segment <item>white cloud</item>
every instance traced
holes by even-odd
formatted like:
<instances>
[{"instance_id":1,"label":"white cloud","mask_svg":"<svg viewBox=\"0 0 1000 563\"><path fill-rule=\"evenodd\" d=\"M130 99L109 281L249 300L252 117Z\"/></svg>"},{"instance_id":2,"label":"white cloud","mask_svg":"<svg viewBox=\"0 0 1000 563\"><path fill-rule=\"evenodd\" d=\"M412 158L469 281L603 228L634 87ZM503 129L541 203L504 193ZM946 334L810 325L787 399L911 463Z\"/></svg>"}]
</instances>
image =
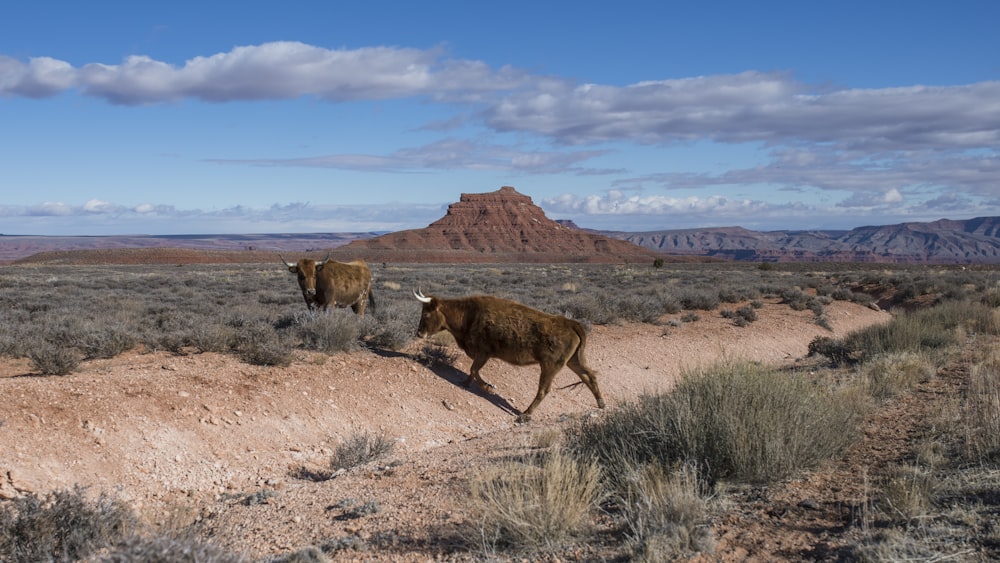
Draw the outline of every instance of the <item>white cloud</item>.
<instances>
[{"instance_id":1,"label":"white cloud","mask_svg":"<svg viewBox=\"0 0 1000 563\"><path fill-rule=\"evenodd\" d=\"M16 95L32 98L41 98L55 95L73 86L75 81L75 72L71 65L65 62L46 57L31 58L27 64L9 57L0 56L0 94Z\"/></svg>"},{"instance_id":2,"label":"white cloud","mask_svg":"<svg viewBox=\"0 0 1000 563\"><path fill-rule=\"evenodd\" d=\"M68 216L74 214L74 207L60 202L44 202L37 205L26 208L22 214L32 216Z\"/></svg>"},{"instance_id":3,"label":"white cloud","mask_svg":"<svg viewBox=\"0 0 1000 563\"><path fill-rule=\"evenodd\" d=\"M883 203L899 203L903 201L903 197L897 188L892 188L886 191L882 199Z\"/></svg>"},{"instance_id":4,"label":"white cloud","mask_svg":"<svg viewBox=\"0 0 1000 563\"><path fill-rule=\"evenodd\" d=\"M117 213L120 209L120 207L105 201L95 199L91 199L84 203L80 208L82 212L98 214Z\"/></svg>"},{"instance_id":5,"label":"white cloud","mask_svg":"<svg viewBox=\"0 0 1000 563\"><path fill-rule=\"evenodd\" d=\"M440 99L458 99L475 100L481 93L515 88L525 80L524 74L509 67L493 70L482 62L450 59L439 49L424 50L408 48L374 47L355 49L327 49L298 42L287 41L237 47L229 52L189 59L181 67L140 55L130 56L120 64L89 63L77 69L65 62L49 58L31 58L26 64L9 57L0 57L0 93L33 97L47 96L74 87L89 95L100 97L117 104L133 105L169 102L190 98L219 102L239 100L286 99L310 95L337 102L424 96Z\"/></svg>"},{"instance_id":6,"label":"white cloud","mask_svg":"<svg viewBox=\"0 0 1000 563\"><path fill-rule=\"evenodd\" d=\"M170 205L144 203L130 208L124 205L98 200L91 200L79 206L60 202L47 202L30 207L0 206L0 216L4 217L4 234L95 235L138 234L173 234L347 232L392 231L423 227L441 217L445 209L439 205L313 205L306 203L275 204L265 208L241 206L210 210L176 208Z\"/></svg>"},{"instance_id":7,"label":"white cloud","mask_svg":"<svg viewBox=\"0 0 1000 563\"><path fill-rule=\"evenodd\" d=\"M591 150L553 151L521 149L516 147L454 138L438 140L423 146L403 148L387 155L339 154L288 159L271 159L245 160L215 159L210 162L229 164L330 168L352 170L391 172L408 172L430 170L485 170L508 171L532 174L555 174L564 173L587 174L606 174L612 171L582 167L581 162L612 152L608 150Z\"/></svg>"}]
</instances>

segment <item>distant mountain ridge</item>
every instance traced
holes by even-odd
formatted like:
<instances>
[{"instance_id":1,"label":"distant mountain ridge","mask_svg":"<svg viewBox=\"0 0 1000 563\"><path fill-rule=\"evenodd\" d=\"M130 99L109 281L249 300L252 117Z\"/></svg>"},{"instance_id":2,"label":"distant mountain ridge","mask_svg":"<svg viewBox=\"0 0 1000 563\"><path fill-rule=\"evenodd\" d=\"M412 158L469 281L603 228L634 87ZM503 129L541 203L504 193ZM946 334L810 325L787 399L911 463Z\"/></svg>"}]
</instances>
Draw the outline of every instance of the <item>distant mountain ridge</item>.
<instances>
[{"instance_id":1,"label":"distant mountain ridge","mask_svg":"<svg viewBox=\"0 0 1000 563\"><path fill-rule=\"evenodd\" d=\"M789 262L794 261L825 261L907 263L1000 263L1000 217L979 217L966 220L941 220L930 222L912 222L881 226L868 226L847 230L802 230L754 231L739 227L704 228L639 232L602 232L658 252L668 254L719 257L733 260Z\"/></svg>"}]
</instances>

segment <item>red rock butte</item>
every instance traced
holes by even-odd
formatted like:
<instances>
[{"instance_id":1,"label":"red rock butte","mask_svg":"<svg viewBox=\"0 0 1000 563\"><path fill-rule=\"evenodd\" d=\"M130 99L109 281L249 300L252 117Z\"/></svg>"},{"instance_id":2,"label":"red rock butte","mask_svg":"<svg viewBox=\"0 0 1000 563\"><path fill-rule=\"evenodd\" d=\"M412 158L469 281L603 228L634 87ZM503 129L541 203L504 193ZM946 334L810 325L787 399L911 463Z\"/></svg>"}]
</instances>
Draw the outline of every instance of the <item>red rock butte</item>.
<instances>
[{"instance_id":1,"label":"red rock butte","mask_svg":"<svg viewBox=\"0 0 1000 563\"><path fill-rule=\"evenodd\" d=\"M454 262L619 263L651 262L661 255L630 242L566 226L546 217L542 209L533 203L532 199L509 186L505 186L494 192L473 194L461 194L460 201L450 204L445 215L425 228L400 231L369 239L357 240L334 250L332 256L337 259L364 258L371 262Z\"/></svg>"}]
</instances>

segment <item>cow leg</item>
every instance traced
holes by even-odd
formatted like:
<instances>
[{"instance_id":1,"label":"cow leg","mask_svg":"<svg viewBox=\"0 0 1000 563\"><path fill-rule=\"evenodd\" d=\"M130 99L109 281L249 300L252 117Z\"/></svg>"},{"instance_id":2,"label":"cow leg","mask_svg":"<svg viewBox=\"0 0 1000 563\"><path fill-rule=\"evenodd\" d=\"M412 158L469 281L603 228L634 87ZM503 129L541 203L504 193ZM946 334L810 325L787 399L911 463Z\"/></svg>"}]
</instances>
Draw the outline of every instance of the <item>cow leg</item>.
<instances>
[{"instance_id":1,"label":"cow leg","mask_svg":"<svg viewBox=\"0 0 1000 563\"><path fill-rule=\"evenodd\" d=\"M519 423L529 422L532 414L535 409L549 392L552 384L556 375L562 369L562 364L558 364L542 363L538 389L535 398L525 411L515 419Z\"/></svg>"},{"instance_id":2,"label":"cow leg","mask_svg":"<svg viewBox=\"0 0 1000 563\"><path fill-rule=\"evenodd\" d=\"M590 389L596 400L599 408L605 408L605 403L598 385L596 372L590 369L577 360L576 354L566 363L569 368L579 376L582 382Z\"/></svg>"},{"instance_id":3,"label":"cow leg","mask_svg":"<svg viewBox=\"0 0 1000 563\"><path fill-rule=\"evenodd\" d=\"M482 379L479 372L489 359L490 356L474 358L469 374L464 384L467 388L475 380L482 390L488 392L493 392L496 388L491 384Z\"/></svg>"},{"instance_id":4,"label":"cow leg","mask_svg":"<svg viewBox=\"0 0 1000 563\"><path fill-rule=\"evenodd\" d=\"M367 306L368 302L367 297L368 290L361 293L357 300L352 306L353 311L358 315L362 317L364 316Z\"/></svg>"}]
</instances>

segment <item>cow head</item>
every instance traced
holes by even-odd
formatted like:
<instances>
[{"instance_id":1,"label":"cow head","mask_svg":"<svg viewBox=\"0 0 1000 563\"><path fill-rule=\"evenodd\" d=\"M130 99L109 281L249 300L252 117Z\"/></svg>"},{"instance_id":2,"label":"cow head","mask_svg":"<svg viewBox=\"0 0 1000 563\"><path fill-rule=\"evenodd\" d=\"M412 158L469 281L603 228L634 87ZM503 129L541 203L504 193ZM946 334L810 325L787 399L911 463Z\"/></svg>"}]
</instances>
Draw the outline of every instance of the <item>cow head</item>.
<instances>
[{"instance_id":1,"label":"cow head","mask_svg":"<svg viewBox=\"0 0 1000 563\"><path fill-rule=\"evenodd\" d=\"M430 297L426 297L420 292L414 291L414 295L423 305L420 320L417 331L417 337L422 338L435 334L446 329L446 317L440 309L440 302L436 298Z\"/></svg>"},{"instance_id":2,"label":"cow head","mask_svg":"<svg viewBox=\"0 0 1000 563\"><path fill-rule=\"evenodd\" d=\"M323 260L319 261L308 259L300 259L297 263L293 262L287 262L282 257L282 261L286 266L290 272L297 275L299 286L307 300L315 297L316 291L316 280L318 275L330 257L328 257Z\"/></svg>"}]
</instances>

